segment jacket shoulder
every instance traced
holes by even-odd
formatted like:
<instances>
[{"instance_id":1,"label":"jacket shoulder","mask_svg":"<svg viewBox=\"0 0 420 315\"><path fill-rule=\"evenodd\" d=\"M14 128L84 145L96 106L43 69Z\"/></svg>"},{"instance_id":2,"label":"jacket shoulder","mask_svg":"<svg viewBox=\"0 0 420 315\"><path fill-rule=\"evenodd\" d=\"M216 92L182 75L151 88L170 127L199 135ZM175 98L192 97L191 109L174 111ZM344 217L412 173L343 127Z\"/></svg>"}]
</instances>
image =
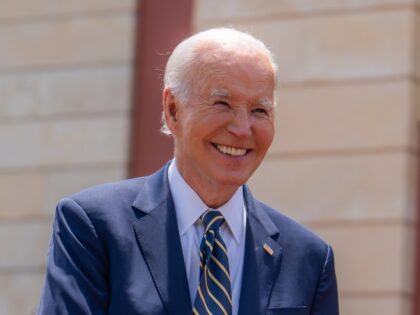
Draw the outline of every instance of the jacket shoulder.
<instances>
[{"instance_id":1,"label":"jacket shoulder","mask_svg":"<svg viewBox=\"0 0 420 315\"><path fill-rule=\"evenodd\" d=\"M256 202L259 206L268 216L277 228L279 232L278 240L281 242L283 247L290 247L296 250L298 249L314 251L324 256L328 250L329 245L319 236L307 227L272 207L260 201L256 200Z\"/></svg>"},{"instance_id":2,"label":"jacket shoulder","mask_svg":"<svg viewBox=\"0 0 420 315\"><path fill-rule=\"evenodd\" d=\"M83 207L91 205L95 205L97 206L112 203L116 200L129 200L133 201L141 189L144 184L147 177L138 177L124 180L96 185L82 190L69 196L68 198L73 200L77 203Z\"/></svg>"}]
</instances>

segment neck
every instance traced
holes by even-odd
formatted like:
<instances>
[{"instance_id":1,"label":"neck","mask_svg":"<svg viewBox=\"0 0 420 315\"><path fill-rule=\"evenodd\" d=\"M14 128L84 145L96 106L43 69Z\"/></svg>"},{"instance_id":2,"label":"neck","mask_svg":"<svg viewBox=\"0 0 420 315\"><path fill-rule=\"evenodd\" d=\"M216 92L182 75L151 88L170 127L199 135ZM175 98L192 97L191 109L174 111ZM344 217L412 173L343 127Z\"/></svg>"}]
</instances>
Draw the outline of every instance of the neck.
<instances>
[{"instance_id":1,"label":"neck","mask_svg":"<svg viewBox=\"0 0 420 315\"><path fill-rule=\"evenodd\" d=\"M200 190L201 186L194 186L187 182L203 201L209 208L216 209L222 206L230 200L238 188L239 187L227 187L213 186L209 185Z\"/></svg>"},{"instance_id":2,"label":"neck","mask_svg":"<svg viewBox=\"0 0 420 315\"><path fill-rule=\"evenodd\" d=\"M182 177L186 182L197 194L206 205L210 208L216 209L220 207L229 201L240 186L236 185L221 183L208 178L204 178L200 176L193 176L193 174L189 174L188 171L179 166L177 162L177 167L178 171Z\"/></svg>"}]
</instances>

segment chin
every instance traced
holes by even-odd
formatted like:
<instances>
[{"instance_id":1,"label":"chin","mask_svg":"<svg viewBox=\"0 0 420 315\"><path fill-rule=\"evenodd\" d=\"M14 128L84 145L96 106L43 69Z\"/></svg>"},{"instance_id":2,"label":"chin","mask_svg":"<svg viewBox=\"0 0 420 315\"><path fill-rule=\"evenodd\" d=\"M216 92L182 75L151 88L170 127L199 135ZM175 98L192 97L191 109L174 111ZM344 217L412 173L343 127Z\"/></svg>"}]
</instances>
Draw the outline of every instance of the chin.
<instances>
[{"instance_id":1,"label":"chin","mask_svg":"<svg viewBox=\"0 0 420 315\"><path fill-rule=\"evenodd\" d=\"M236 186L238 187L246 183L249 177L250 176L246 177L242 174L239 176L235 176L234 174L228 175L230 174L223 174L223 176L219 177L218 182L223 184L226 185Z\"/></svg>"}]
</instances>

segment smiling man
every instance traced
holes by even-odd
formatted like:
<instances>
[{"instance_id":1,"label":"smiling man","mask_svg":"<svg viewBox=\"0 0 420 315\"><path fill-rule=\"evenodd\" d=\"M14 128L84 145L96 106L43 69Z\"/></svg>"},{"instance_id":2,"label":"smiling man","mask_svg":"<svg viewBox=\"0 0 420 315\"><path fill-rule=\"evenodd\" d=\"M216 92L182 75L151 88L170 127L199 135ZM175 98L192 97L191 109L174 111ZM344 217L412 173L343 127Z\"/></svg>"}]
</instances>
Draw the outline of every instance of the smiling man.
<instances>
[{"instance_id":1,"label":"smiling man","mask_svg":"<svg viewBox=\"0 0 420 315\"><path fill-rule=\"evenodd\" d=\"M325 243L304 227L254 198L245 184L264 158L274 136L274 91L276 79L276 67L271 54L262 42L243 32L224 28L205 31L186 39L176 47L166 66L163 95L163 130L174 139L174 159L156 173L149 176L91 188L64 199L57 206L52 239L49 248L46 279L38 314L195 314L254 315L263 314L338 315L337 290L332 249Z\"/></svg>"}]
</instances>

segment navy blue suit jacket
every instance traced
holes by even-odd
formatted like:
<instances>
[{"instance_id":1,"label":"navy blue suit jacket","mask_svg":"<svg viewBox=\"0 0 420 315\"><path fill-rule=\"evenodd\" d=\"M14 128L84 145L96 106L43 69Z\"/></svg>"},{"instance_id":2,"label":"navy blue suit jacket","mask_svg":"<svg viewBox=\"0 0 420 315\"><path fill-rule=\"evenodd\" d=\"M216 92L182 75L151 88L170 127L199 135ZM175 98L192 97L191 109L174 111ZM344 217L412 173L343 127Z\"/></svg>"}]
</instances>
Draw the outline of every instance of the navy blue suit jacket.
<instances>
[{"instance_id":1,"label":"navy blue suit jacket","mask_svg":"<svg viewBox=\"0 0 420 315\"><path fill-rule=\"evenodd\" d=\"M49 247L46 277L38 313L43 315L64 314L78 315L91 314L99 315L103 314L134 315L193 314L174 206L168 185L167 166L153 175L90 188L60 201L56 211L51 242ZM247 218L245 256L239 311L240 315L278 314L289 315L338 315L338 301L332 249L307 229L252 197L249 191L245 186L244 196L248 213ZM268 245L273 251L272 256L262 247Z\"/></svg>"}]
</instances>

